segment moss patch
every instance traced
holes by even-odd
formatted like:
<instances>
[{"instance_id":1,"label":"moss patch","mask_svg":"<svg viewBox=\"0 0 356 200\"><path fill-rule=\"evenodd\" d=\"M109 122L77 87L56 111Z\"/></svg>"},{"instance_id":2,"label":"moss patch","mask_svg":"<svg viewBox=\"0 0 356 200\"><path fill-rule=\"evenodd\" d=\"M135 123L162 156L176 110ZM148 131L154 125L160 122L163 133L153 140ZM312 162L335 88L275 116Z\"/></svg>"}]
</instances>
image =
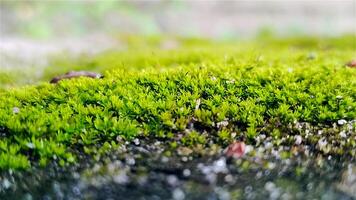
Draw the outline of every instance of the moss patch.
<instances>
[{"instance_id":1,"label":"moss patch","mask_svg":"<svg viewBox=\"0 0 356 200\"><path fill-rule=\"evenodd\" d=\"M295 136L299 135L303 138L302 143L309 146L312 151L324 154L355 156L356 82L356 70L345 67L345 63L354 57L354 49L340 38L337 42L330 40L329 46L319 46L318 41L310 40L305 47L291 46L294 42L275 41L267 43L228 43L194 43L190 45L183 43L183 47L172 50L163 50L155 47L143 48L143 50L107 53L83 62L81 70L91 68L105 72L105 78L98 80L83 78L62 81L56 85L42 83L36 86L0 90L0 169L27 168L32 165L45 165L50 161L56 161L62 165L75 162L81 153L98 154L107 152L124 142L139 138L153 138L157 140L168 140L186 146L217 144L223 146L236 139L243 139L249 144L257 145L261 134L270 137L273 145L295 145Z\"/></svg>"}]
</instances>

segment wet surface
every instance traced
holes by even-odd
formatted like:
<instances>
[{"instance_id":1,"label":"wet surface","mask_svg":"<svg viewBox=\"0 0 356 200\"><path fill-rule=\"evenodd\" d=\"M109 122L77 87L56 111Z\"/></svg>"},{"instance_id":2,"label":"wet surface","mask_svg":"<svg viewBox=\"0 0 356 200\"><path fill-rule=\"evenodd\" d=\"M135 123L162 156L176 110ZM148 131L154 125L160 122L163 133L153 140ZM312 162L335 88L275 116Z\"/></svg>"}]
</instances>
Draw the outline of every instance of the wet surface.
<instances>
[{"instance_id":1,"label":"wet surface","mask_svg":"<svg viewBox=\"0 0 356 200\"><path fill-rule=\"evenodd\" d=\"M172 150L167 150L167 145L162 142L146 142L136 140L131 143L127 143L108 155L85 161L77 165L63 168L53 164L44 169L35 168L27 172L2 172L0 176L0 199L177 199L313 199L355 199L356 175L356 162L352 159L343 159L332 157L311 156L307 157L299 155L284 159L267 152L263 155L263 149L247 145L247 154L239 158L230 158L224 155L224 149L213 145L203 149L203 154L200 150L183 147Z\"/></svg>"}]
</instances>

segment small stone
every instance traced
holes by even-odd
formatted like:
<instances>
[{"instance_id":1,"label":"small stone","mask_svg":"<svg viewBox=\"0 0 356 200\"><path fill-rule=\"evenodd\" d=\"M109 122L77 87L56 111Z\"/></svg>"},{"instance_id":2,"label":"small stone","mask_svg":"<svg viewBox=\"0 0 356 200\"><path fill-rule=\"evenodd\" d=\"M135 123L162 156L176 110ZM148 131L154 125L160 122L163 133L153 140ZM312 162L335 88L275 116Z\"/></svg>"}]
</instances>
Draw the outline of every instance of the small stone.
<instances>
[{"instance_id":1,"label":"small stone","mask_svg":"<svg viewBox=\"0 0 356 200\"><path fill-rule=\"evenodd\" d=\"M183 191L181 189L177 188L175 189L174 190L172 196L174 200L181 200L185 199L185 195Z\"/></svg>"},{"instance_id":2,"label":"small stone","mask_svg":"<svg viewBox=\"0 0 356 200\"><path fill-rule=\"evenodd\" d=\"M17 107L13 107L12 112L13 110L13 114L18 114L20 111L21 110Z\"/></svg>"},{"instance_id":3,"label":"small stone","mask_svg":"<svg viewBox=\"0 0 356 200\"><path fill-rule=\"evenodd\" d=\"M4 188L6 189L10 188L12 184L11 183L8 179L5 178L3 181L3 183L2 183Z\"/></svg>"},{"instance_id":4,"label":"small stone","mask_svg":"<svg viewBox=\"0 0 356 200\"><path fill-rule=\"evenodd\" d=\"M270 142L267 142L265 145L266 150L267 149L271 149L273 146L274 145Z\"/></svg>"},{"instance_id":5,"label":"small stone","mask_svg":"<svg viewBox=\"0 0 356 200\"><path fill-rule=\"evenodd\" d=\"M213 167L213 171L216 173L225 173L227 172L226 159L223 157L214 162L213 166L211 167Z\"/></svg>"},{"instance_id":6,"label":"small stone","mask_svg":"<svg viewBox=\"0 0 356 200\"><path fill-rule=\"evenodd\" d=\"M120 172L119 174L113 177L113 181L116 183L121 184L125 184L129 182L129 178L125 172Z\"/></svg>"},{"instance_id":7,"label":"small stone","mask_svg":"<svg viewBox=\"0 0 356 200\"><path fill-rule=\"evenodd\" d=\"M191 175L191 171L188 169L184 169L183 171L183 175L186 177L190 176Z\"/></svg>"},{"instance_id":8,"label":"small stone","mask_svg":"<svg viewBox=\"0 0 356 200\"><path fill-rule=\"evenodd\" d=\"M296 145L300 145L302 142L302 137L300 135L296 135L295 138L295 143Z\"/></svg>"},{"instance_id":9,"label":"small stone","mask_svg":"<svg viewBox=\"0 0 356 200\"><path fill-rule=\"evenodd\" d=\"M253 151L253 146L251 145L246 145L245 148L245 153L244 151L245 154L249 153Z\"/></svg>"},{"instance_id":10,"label":"small stone","mask_svg":"<svg viewBox=\"0 0 356 200\"><path fill-rule=\"evenodd\" d=\"M165 156L164 155L161 159L161 162L166 163L169 161L169 158Z\"/></svg>"},{"instance_id":11,"label":"small stone","mask_svg":"<svg viewBox=\"0 0 356 200\"><path fill-rule=\"evenodd\" d=\"M126 164L129 165L135 165L135 159L132 157L127 157L126 160Z\"/></svg>"},{"instance_id":12,"label":"small stone","mask_svg":"<svg viewBox=\"0 0 356 200\"><path fill-rule=\"evenodd\" d=\"M230 174L229 174L225 176L224 181L228 183L232 183L234 180L232 175Z\"/></svg>"},{"instance_id":13,"label":"small stone","mask_svg":"<svg viewBox=\"0 0 356 200\"><path fill-rule=\"evenodd\" d=\"M346 135L345 131L342 131L339 133L340 137L345 138L348 136Z\"/></svg>"},{"instance_id":14,"label":"small stone","mask_svg":"<svg viewBox=\"0 0 356 200\"><path fill-rule=\"evenodd\" d=\"M134 144L138 146L140 144L140 140L137 138L133 140Z\"/></svg>"},{"instance_id":15,"label":"small stone","mask_svg":"<svg viewBox=\"0 0 356 200\"><path fill-rule=\"evenodd\" d=\"M208 175L207 173L205 177L207 181L211 184L216 183L217 179L217 175L214 173L209 173Z\"/></svg>"},{"instance_id":16,"label":"small stone","mask_svg":"<svg viewBox=\"0 0 356 200\"><path fill-rule=\"evenodd\" d=\"M219 121L216 125L218 129L219 128L227 127L229 123L227 122L229 121L222 121L220 123Z\"/></svg>"},{"instance_id":17,"label":"small stone","mask_svg":"<svg viewBox=\"0 0 356 200\"><path fill-rule=\"evenodd\" d=\"M188 157L184 156L184 158L183 156L181 160L184 162L187 162L188 161Z\"/></svg>"},{"instance_id":18,"label":"small stone","mask_svg":"<svg viewBox=\"0 0 356 200\"><path fill-rule=\"evenodd\" d=\"M179 182L178 178L174 175L170 175L168 176L167 176L166 180L169 185L173 186L177 186Z\"/></svg>"},{"instance_id":19,"label":"small stone","mask_svg":"<svg viewBox=\"0 0 356 200\"><path fill-rule=\"evenodd\" d=\"M265 190L269 191L267 192L272 192L276 187L274 183L272 182L266 182L265 187L264 185Z\"/></svg>"},{"instance_id":20,"label":"small stone","mask_svg":"<svg viewBox=\"0 0 356 200\"><path fill-rule=\"evenodd\" d=\"M120 143L123 142L123 138L121 136L117 136L116 139L116 141Z\"/></svg>"},{"instance_id":21,"label":"small stone","mask_svg":"<svg viewBox=\"0 0 356 200\"><path fill-rule=\"evenodd\" d=\"M338 120L338 125L343 125L347 123L347 121L343 119L339 119L341 120Z\"/></svg>"}]
</instances>

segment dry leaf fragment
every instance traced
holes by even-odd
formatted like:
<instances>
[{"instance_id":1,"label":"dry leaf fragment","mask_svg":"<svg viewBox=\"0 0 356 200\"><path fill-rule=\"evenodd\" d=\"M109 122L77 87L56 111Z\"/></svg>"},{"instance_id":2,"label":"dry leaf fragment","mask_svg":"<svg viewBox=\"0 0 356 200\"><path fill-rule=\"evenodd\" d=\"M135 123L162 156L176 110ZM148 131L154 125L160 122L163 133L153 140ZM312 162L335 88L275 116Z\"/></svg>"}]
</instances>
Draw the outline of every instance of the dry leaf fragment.
<instances>
[{"instance_id":1,"label":"dry leaf fragment","mask_svg":"<svg viewBox=\"0 0 356 200\"><path fill-rule=\"evenodd\" d=\"M237 141L229 145L225 151L226 156L235 158L239 158L243 156L245 154L245 150L246 146L244 142Z\"/></svg>"},{"instance_id":2,"label":"dry leaf fragment","mask_svg":"<svg viewBox=\"0 0 356 200\"><path fill-rule=\"evenodd\" d=\"M50 82L51 83L57 83L63 79L68 79L82 77L99 78L103 78L103 76L101 74L93 72L83 71L71 71L67 73L66 74L54 77Z\"/></svg>"},{"instance_id":3,"label":"dry leaf fragment","mask_svg":"<svg viewBox=\"0 0 356 200\"><path fill-rule=\"evenodd\" d=\"M356 60L353 60L349 62L345 65L351 68L356 68Z\"/></svg>"}]
</instances>

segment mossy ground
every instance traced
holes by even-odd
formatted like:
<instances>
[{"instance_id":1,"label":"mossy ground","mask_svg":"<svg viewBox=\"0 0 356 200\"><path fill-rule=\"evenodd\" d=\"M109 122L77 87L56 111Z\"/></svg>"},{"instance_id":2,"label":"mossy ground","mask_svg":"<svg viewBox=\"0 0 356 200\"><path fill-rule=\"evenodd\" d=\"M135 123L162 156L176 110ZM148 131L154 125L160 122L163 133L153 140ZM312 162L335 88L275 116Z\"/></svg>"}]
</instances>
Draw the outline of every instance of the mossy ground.
<instances>
[{"instance_id":1,"label":"mossy ground","mask_svg":"<svg viewBox=\"0 0 356 200\"><path fill-rule=\"evenodd\" d=\"M351 36L346 37L318 39L313 38L275 39L233 42L178 39L172 40L156 38L143 42L128 38L127 51L107 52L92 58L83 57L77 60L58 60L53 62L62 67L55 69L49 67L36 85L16 87L22 77L2 79L0 94L0 169L24 169L34 165L45 165L49 162L58 162L61 166L76 162L83 153L92 156L104 154L115 149L126 141L145 138L170 142L170 149L182 146L198 146L208 148L212 145L225 146L235 140L243 140L250 145L259 145L261 135L269 137L272 145L294 146L296 136L302 136L302 143L311 152L326 155L333 155L355 157L356 81L356 69L345 67L345 63L356 57L355 52L356 38ZM56 85L43 82L53 76L70 70L85 69L104 73L104 79L82 78L62 81ZM168 41L175 45L163 45Z\"/></svg>"}]
</instances>

